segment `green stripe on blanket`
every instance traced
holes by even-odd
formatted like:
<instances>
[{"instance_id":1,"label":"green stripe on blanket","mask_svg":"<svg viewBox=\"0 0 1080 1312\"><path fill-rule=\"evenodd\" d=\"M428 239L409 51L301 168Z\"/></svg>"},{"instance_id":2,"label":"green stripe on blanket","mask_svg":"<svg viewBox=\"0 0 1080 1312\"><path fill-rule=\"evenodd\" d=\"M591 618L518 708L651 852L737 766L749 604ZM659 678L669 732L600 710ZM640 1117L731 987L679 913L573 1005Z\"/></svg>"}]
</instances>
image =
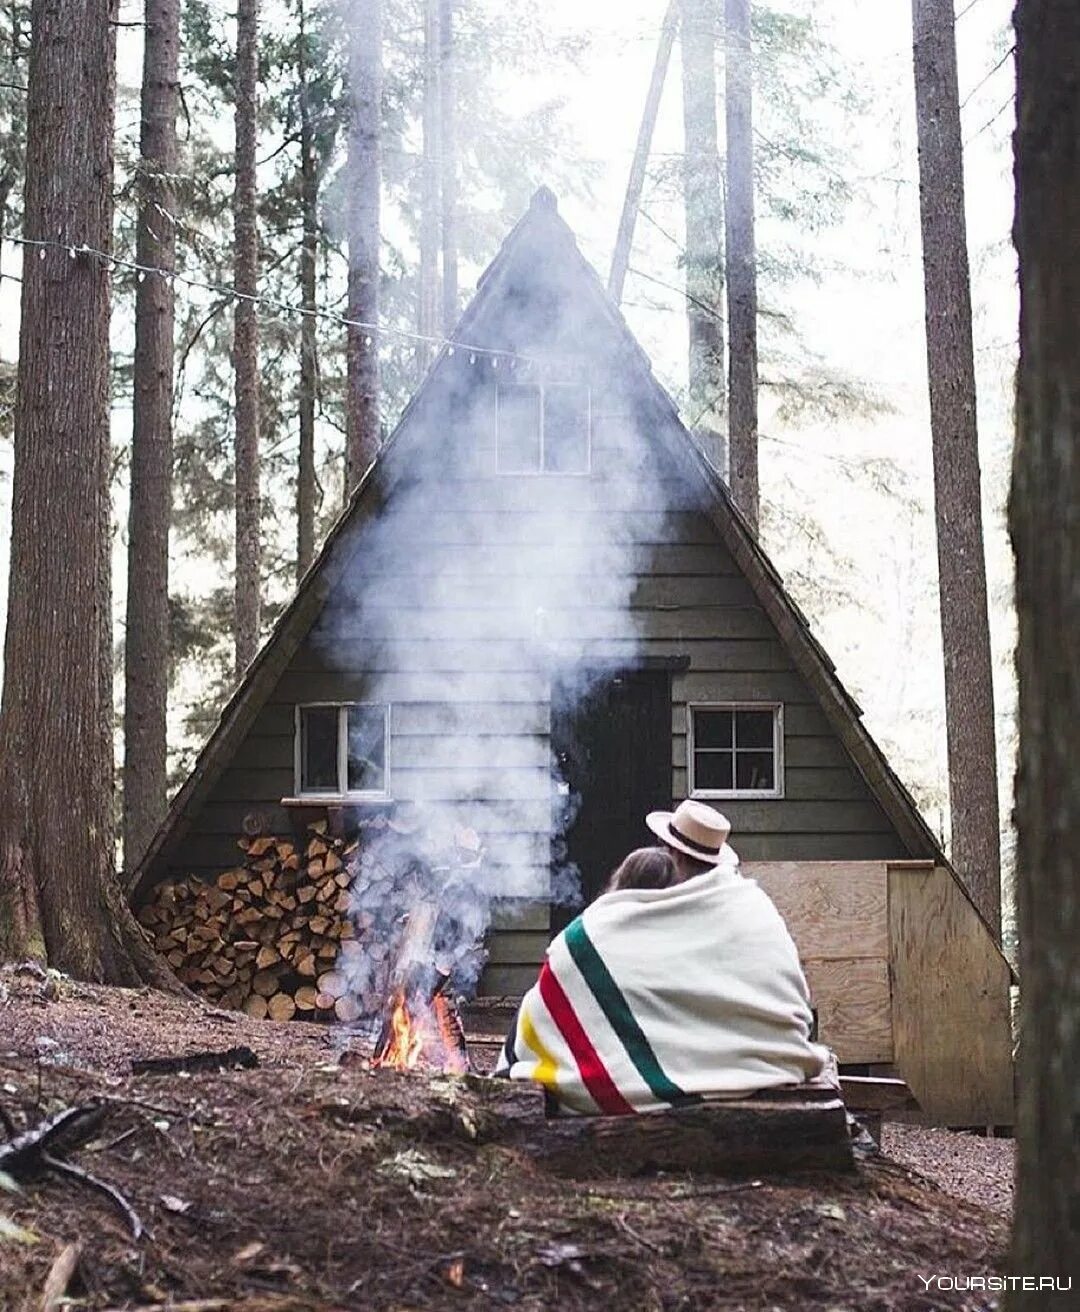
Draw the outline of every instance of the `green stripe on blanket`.
<instances>
[{"instance_id":1,"label":"green stripe on blanket","mask_svg":"<svg viewBox=\"0 0 1080 1312\"><path fill-rule=\"evenodd\" d=\"M613 1029L641 1076L657 1099L673 1104L701 1101L699 1095L686 1093L667 1076L617 984L589 937L580 916L564 932L564 940L573 959Z\"/></svg>"}]
</instances>

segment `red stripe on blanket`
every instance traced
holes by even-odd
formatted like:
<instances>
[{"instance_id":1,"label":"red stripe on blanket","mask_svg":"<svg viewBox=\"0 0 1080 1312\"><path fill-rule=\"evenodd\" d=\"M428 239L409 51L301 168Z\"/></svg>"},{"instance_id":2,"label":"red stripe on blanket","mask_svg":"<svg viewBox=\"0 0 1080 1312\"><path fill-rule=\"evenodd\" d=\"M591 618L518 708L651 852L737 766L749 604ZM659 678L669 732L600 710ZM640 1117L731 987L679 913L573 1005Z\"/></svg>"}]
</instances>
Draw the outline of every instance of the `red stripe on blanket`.
<instances>
[{"instance_id":1,"label":"red stripe on blanket","mask_svg":"<svg viewBox=\"0 0 1080 1312\"><path fill-rule=\"evenodd\" d=\"M541 970L538 983L541 997L573 1054L583 1082L602 1112L611 1115L634 1114L634 1109L619 1091L577 1017L563 988L545 960Z\"/></svg>"}]
</instances>

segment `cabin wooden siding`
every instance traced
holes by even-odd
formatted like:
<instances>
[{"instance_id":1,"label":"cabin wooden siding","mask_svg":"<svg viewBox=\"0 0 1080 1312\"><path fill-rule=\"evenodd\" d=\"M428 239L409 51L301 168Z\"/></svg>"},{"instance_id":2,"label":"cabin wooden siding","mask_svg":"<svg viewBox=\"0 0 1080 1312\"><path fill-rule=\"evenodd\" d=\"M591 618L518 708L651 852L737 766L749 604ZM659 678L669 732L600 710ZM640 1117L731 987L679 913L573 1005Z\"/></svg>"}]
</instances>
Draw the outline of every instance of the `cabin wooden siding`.
<instances>
[{"instance_id":1,"label":"cabin wooden siding","mask_svg":"<svg viewBox=\"0 0 1080 1312\"><path fill-rule=\"evenodd\" d=\"M549 770L550 684L523 659L523 644L505 637L528 580L507 579L499 543L536 545L538 568L549 568L543 537L550 525L536 510L537 479L494 475L493 430L482 392L467 429L453 432L440 484L442 509L425 517L421 532L395 565L398 575L373 590L361 544L348 575L348 599L339 587L271 690L249 731L169 857L170 873L211 876L236 861L236 840L253 812L275 832L303 822L303 813L283 810L280 799L294 794L295 706L304 702L364 699L377 692L391 703L390 772L392 796L461 803L463 816L486 836L495 881L512 894L497 902L485 990L516 993L531 981L548 939L548 857L552 786ZM590 578L583 577L571 628L596 659L683 658L689 665L673 675L671 797L656 798L658 807L683 798L687 787L687 703L755 701L784 704L784 797L718 802L733 824L733 845L747 861L889 860L910 855L834 732L694 492L659 461L629 474L627 445L642 441L632 404L614 387L594 394L592 472L587 478L551 476L566 510L600 494L618 539L632 546L632 574L627 581L633 637L624 610L597 604ZM527 868L500 868L500 838L510 826L526 831ZM387 611L408 636L388 649L379 640ZM452 581L433 605L426 580L436 560L441 579Z\"/></svg>"}]
</instances>

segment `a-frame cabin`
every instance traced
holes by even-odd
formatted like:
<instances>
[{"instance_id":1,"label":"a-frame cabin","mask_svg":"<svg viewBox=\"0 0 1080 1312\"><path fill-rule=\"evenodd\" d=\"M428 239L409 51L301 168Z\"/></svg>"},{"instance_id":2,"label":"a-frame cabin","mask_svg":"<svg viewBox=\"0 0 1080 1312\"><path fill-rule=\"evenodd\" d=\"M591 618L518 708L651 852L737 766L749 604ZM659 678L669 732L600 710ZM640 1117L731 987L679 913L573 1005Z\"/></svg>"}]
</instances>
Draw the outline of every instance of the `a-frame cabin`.
<instances>
[{"instance_id":1,"label":"a-frame cabin","mask_svg":"<svg viewBox=\"0 0 1080 1312\"><path fill-rule=\"evenodd\" d=\"M732 820L732 845L783 910L804 957L825 1038L847 1064L898 1068L931 1118L958 1124L1012 1121L1007 966L908 794L861 722L860 711L729 497L722 479L702 456L546 190L541 190L481 280L474 300L244 678L135 875L137 901L158 881L193 873L210 878L235 861L237 837L253 824L284 833L331 809L344 822L407 799L453 813L484 836L493 919L483 991L514 995L530 984L551 934L574 908L570 865L579 867L587 899L626 850L649 842L642 815L692 794L712 801Z\"/></svg>"}]
</instances>

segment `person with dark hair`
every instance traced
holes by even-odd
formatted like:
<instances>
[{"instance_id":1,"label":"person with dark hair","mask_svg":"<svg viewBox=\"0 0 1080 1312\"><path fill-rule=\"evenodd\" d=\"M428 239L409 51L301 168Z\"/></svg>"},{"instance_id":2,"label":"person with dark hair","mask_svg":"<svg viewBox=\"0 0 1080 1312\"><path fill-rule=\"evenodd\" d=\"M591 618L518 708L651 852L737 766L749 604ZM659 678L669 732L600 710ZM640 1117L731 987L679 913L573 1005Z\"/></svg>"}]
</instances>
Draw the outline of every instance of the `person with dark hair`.
<instances>
[{"instance_id":1,"label":"person with dark hair","mask_svg":"<svg viewBox=\"0 0 1080 1312\"><path fill-rule=\"evenodd\" d=\"M626 889L669 888L679 881L679 873L675 862L667 849L660 847L648 847L635 850L628 855L611 875L603 892L614 892Z\"/></svg>"},{"instance_id":2,"label":"person with dark hair","mask_svg":"<svg viewBox=\"0 0 1080 1312\"><path fill-rule=\"evenodd\" d=\"M743 877L727 840L731 827L719 811L691 799L672 812L651 812L645 823L665 846L633 851L611 877L607 889L551 943L537 983L524 997L495 1074L538 1081L561 1109L588 1114L622 1114L683 1105L712 1096L734 1096L814 1078L825 1068L829 1052L811 1041L812 1015L808 990L794 943L773 903L753 879Z\"/></svg>"}]
</instances>

